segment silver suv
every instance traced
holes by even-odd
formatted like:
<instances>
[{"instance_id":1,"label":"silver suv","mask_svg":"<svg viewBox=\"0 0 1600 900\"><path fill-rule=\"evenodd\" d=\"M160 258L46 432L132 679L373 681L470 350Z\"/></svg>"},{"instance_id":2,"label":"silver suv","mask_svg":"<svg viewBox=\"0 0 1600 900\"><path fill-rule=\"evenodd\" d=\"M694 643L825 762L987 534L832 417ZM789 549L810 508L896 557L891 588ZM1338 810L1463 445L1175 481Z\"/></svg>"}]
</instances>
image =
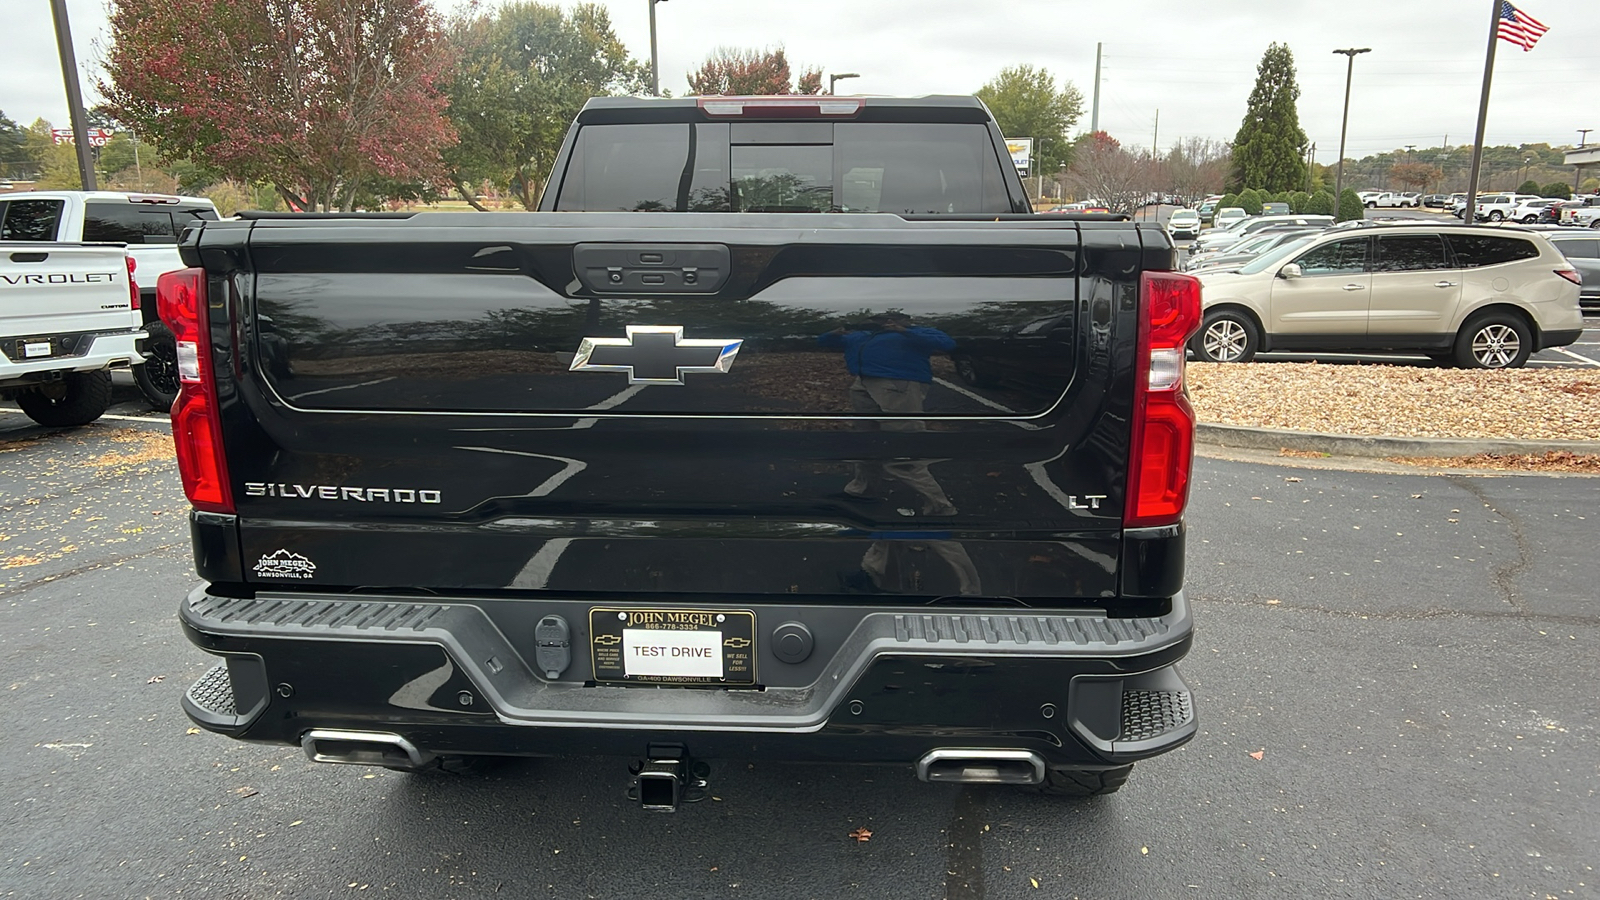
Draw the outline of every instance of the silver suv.
<instances>
[{"instance_id":1,"label":"silver suv","mask_svg":"<svg viewBox=\"0 0 1600 900\"><path fill-rule=\"evenodd\" d=\"M1205 319L1190 347L1203 362L1247 362L1259 351L1333 351L1392 350L1421 352L1437 360L1475 368L1521 367L1533 351L1577 342L1583 328L1579 302L1581 275L1550 242L1539 234L1518 229L1439 225L1397 225L1332 231L1284 244L1232 273L1200 274Z\"/></svg>"}]
</instances>

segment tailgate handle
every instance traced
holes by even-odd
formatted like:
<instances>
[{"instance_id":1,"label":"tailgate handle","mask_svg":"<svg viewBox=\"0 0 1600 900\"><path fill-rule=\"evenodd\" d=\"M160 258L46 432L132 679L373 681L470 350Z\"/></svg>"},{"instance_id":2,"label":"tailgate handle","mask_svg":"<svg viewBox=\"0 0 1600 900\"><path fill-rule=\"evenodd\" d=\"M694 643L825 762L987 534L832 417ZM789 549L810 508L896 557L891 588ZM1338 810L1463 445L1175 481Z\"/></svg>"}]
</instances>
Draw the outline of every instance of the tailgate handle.
<instances>
[{"instance_id":1,"label":"tailgate handle","mask_svg":"<svg viewBox=\"0 0 1600 900\"><path fill-rule=\"evenodd\" d=\"M16 263L38 263L46 261L49 255L47 252L27 251L12 252L9 257L10 261Z\"/></svg>"},{"instance_id":2,"label":"tailgate handle","mask_svg":"<svg viewBox=\"0 0 1600 900\"><path fill-rule=\"evenodd\" d=\"M573 247L574 270L581 284L592 293L606 295L627 294L666 295L675 294L713 294L720 290L729 277L730 249L724 244L687 244L583 243Z\"/></svg>"}]
</instances>

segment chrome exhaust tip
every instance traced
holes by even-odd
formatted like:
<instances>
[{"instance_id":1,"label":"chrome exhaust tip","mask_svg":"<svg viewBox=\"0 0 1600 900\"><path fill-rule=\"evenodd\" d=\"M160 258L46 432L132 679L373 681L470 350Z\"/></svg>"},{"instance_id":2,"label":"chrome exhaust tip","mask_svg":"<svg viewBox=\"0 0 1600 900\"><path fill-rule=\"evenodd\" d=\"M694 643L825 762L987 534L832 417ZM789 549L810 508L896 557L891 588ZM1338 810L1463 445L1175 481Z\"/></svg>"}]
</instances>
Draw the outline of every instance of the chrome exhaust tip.
<instances>
[{"instance_id":1,"label":"chrome exhaust tip","mask_svg":"<svg viewBox=\"0 0 1600 900\"><path fill-rule=\"evenodd\" d=\"M1038 785L1044 782L1046 775L1046 763L1038 753L1027 750L940 748L926 754L916 762L917 777L923 782L942 783Z\"/></svg>"},{"instance_id":2,"label":"chrome exhaust tip","mask_svg":"<svg viewBox=\"0 0 1600 900\"><path fill-rule=\"evenodd\" d=\"M325 729L312 729L302 737L302 747L309 759L314 762L349 765L373 765L413 770L422 768L434 759L433 754L420 750L408 740L394 733Z\"/></svg>"}]
</instances>

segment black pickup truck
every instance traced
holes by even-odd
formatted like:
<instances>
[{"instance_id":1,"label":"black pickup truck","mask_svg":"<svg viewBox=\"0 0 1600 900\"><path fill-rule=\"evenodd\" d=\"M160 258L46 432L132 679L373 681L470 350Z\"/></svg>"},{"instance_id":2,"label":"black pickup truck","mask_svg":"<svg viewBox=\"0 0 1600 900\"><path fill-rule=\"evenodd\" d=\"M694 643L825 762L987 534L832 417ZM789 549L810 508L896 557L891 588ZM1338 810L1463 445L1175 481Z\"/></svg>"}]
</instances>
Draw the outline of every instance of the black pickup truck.
<instances>
[{"instance_id":1,"label":"black pickup truck","mask_svg":"<svg viewBox=\"0 0 1600 900\"><path fill-rule=\"evenodd\" d=\"M201 585L179 607L187 637L222 660L186 693L185 710L203 728L244 740L299 745L317 762L460 769L492 756L605 755L635 757L627 789L647 809L671 809L704 793L710 758L902 764L928 782L1012 783L1066 795L1115 791L1135 761L1175 748L1195 734L1194 703L1175 666L1192 644L1192 617L1181 588L1193 418L1183 390L1183 346L1199 322L1198 282L1174 271L1174 249L1161 229L1112 216L1033 216L993 118L975 98L717 98L592 100L573 125L538 213L339 216L262 214L200 225L181 246L188 269L161 277L159 309L177 337L183 389L172 418Z\"/></svg>"}]
</instances>

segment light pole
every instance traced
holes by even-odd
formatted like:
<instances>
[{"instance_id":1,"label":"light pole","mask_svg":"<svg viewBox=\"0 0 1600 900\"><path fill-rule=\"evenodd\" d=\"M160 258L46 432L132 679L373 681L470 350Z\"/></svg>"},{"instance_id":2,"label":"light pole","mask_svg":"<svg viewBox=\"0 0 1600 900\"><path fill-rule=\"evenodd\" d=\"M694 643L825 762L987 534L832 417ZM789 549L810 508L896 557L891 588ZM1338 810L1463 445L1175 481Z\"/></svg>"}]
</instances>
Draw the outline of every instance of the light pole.
<instances>
[{"instance_id":1,"label":"light pole","mask_svg":"<svg viewBox=\"0 0 1600 900\"><path fill-rule=\"evenodd\" d=\"M660 96L659 79L659 70L657 46L657 35L655 6L660 2L666 2L666 0L648 0L649 10L650 43L651 61L651 90L652 96Z\"/></svg>"},{"instance_id":2,"label":"light pole","mask_svg":"<svg viewBox=\"0 0 1600 900\"><path fill-rule=\"evenodd\" d=\"M860 77L859 73L840 73L836 74L830 74L829 79L829 87L828 94L832 95L836 93L835 85L838 80L840 80Z\"/></svg>"},{"instance_id":3,"label":"light pole","mask_svg":"<svg viewBox=\"0 0 1600 900\"><path fill-rule=\"evenodd\" d=\"M1342 193L1342 175L1348 119L1349 102L1353 72L1353 60L1356 55L1370 52L1370 48L1349 48L1347 49L1335 49L1333 53L1347 56L1347 81L1344 102L1338 162L1336 169L1336 187L1334 201L1335 214L1336 218Z\"/></svg>"}]
</instances>

